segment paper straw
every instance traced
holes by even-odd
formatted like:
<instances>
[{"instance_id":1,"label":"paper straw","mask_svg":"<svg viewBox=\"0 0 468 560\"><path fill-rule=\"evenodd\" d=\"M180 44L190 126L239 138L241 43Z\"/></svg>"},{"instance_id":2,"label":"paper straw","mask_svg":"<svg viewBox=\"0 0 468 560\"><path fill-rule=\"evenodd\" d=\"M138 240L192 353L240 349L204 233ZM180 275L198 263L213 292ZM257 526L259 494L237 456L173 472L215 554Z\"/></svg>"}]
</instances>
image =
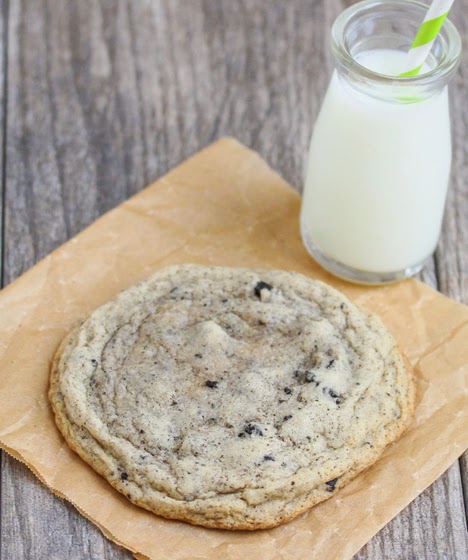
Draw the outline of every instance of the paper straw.
<instances>
[{"instance_id":1,"label":"paper straw","mask_svg":"<svg viewBox=\"0 0 468 560\"><path fill-rule=\"evenodd\" d=\"M424 20L419 29L408 54L404 71L398 75L402 77L416 76L421 69L443 24L454 1L455 0L433 0Z\"/></svg>"}]
</instances>

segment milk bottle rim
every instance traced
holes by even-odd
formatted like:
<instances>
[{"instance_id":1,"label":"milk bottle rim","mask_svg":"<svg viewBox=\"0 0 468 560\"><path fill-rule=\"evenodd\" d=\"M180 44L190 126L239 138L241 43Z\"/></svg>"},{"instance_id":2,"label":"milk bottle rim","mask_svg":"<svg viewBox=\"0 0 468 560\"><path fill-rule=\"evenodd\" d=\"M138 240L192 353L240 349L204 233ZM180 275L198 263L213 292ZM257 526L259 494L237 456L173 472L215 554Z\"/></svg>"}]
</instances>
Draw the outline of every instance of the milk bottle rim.
<instances>
[{"instance_id":1,"label":"milk bottle rim","mask_svg":"<svg viewBox=\"0 0 468 560\"><path fill-rule=\"evenodd\" d=\"M415 76L407 77L391 76L379 73L362 66L355 58L361 52L380 48L400 50L407 52L424 17L428 6L417 0L364 0L353 5L341 13L334 22L331 32L331 46L338 74L346 79L347 83L356 89L373 97L395 103L409 103L426 99L442 91L455 73L461 57L461 38L454 24L447 18L435 42L427 62L430 70Z\"/></svg>"}]
</instances>

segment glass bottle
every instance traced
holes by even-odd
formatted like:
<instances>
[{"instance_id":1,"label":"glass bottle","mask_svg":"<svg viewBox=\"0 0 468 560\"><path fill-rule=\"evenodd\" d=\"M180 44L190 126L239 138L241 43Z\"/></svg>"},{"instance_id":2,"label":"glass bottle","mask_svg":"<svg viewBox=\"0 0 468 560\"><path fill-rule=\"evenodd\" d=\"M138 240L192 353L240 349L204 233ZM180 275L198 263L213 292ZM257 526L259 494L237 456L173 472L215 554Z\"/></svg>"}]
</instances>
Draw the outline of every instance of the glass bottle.
<instances>
[{"instance_id":1,"label":"glass bottle","mask_svg":"<svg viewBox=\"0 0 468 560\"><path fill-rule=\"evenodd\" d=\"M457 69L461 52L460 36L452 23L446 20L421 73L415 77L396 77L403 68L407 53L427 10L427 5L411 0L372 0L357 3L343 12L333 24L331 44L336 67L312 134L301 213L301 230L304 243L311 255L326 269L342 278L360 283L376 284L396 281L416 274L435 249L439 238L451 166L451 139L447 85Z\"/></svg>"}]
</instances>

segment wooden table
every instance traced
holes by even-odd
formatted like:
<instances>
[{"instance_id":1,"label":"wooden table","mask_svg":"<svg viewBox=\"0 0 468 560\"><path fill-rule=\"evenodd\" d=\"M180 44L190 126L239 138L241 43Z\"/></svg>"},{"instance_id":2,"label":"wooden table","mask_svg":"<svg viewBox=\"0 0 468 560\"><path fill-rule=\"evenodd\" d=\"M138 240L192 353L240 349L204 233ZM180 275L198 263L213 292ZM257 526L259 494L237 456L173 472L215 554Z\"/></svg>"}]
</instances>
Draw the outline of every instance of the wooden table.
<instances>
[{"instance_id":1,"label":"wooden table","mask_svg":"<svg viewBox=\"0 0 468 560\"><path fill-rule=\"evenodd\" d=\"M333 19L350 2L335 0L88 0L69 2L60 0L2 0L1 5L1 152L2 180L0 224L2 233L1 272L4 286L102 214L166 172L170 168L220 136L231 135L258 151L293 185L300 190L309 135L333 66L326 38ZM23 465L3 454L1 468L1 560L125 559L133 556L111 543L75 510L43 487ZM464 502L468 497L467 458L466 454L365 546L355 558L376 560L401 559L468 559L468 545ZM452 180L440 246L421 278L453 299L468 303L468 165L466 140L468 133L468 62L466 57L452 86L454 161ZM468 45L468 12L460 0L453 10L453 18Z\"/></svg>"}]
</instances>

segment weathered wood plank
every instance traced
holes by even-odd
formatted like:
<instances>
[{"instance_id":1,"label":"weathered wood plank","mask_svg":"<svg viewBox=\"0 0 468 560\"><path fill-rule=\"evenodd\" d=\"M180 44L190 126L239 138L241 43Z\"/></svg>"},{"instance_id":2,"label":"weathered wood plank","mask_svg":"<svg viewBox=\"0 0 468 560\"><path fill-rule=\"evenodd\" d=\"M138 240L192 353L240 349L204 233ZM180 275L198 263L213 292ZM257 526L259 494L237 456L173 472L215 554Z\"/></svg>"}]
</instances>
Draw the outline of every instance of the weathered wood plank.
<instances>
[{"instance_id":1,"label":"weathered wood plank","mask_svg":"<svg viewBox=\"0 0 468 560\"><path fill-rule=\"evenodd\" d=\"M2 541L1 556L2 560L63 560L67 558L75 560L121 560L134 558L129 552L112 543L103 536L99 529L80 515L70 504L56 497L38 481L34 475L22 464L4 454L3 473L2 518Z\"/></svg>"},{"instance_id":2,"label":"weathered wood plank","mask_svg":"<svg viewBox=\"0 0 468 560\"><path fill-rule=\"evenodd\" d=\"M463 511L463 501L458 463L454 463L450 469L387 525L355 556L353 560L387 560L391 559L426 560L463 560L467 558L468 544L464 516L459 514ZM445 502L445 507L440 506Z\"/></svg>"},{"instance_id":3,"label":"weathered wood plank","mask_svg":"<svg viewBox=\"0 0 468 560\"><path fill-rule=\"evenodd\" d=\"M189 9L184 1L142 0L138 2L101 0L67 3L56 0L14 1L10 7L9 37L9 81L6 212L5 279L8 283L43 256L104 212L214 139L229 133L259 151L294 187L301 189L304 161L311 128L326 87L332 63L326 35L332 21L347 2L294 0L287 3L277 0L192 0ZM2 476L2 558L110 558L130 558L129 554L105 540L98 531L71 507L45 490L19 463L5 457ZM376 536L356 557L377 560L391 557L418 558L467 558L468 548L464 532L459 470L456 465ZM444 274L439 251L437 267L430 266L422 277L433 285ZM468 174L459 154L460 178Z\"/></svg>"},{"instance_id":4,"label":"weathered wood plank","mask_svg":"<svg viewBox=\"0 0 468 560\"><path fill-rule=\"evenodd\" d=\"M462 63L452 85L451 97L452 109L452 122L454 142L453 164L451 186L449 192L441 240L436 255L437 266L440 289L443 293L452 298L468 305L468 153L468 148L466 140L468 136L468 113L466 99L468 88L468 67L467 63ZM454 13L453 19L462 35L462 42L466 47L468 39L468 15L460 4L456 4L453 9ZM466 514L468 520L468 451L460 458L460 467L462 475Z\"/></svg>"},{"instance_id":5,"label":"weathered wood plank","mask_svg":"<svg viewBox=\"0 0 468 560\"><path fill-rule=\"evenodd\" d=\"M5 85L5 54L6 42L5 29L7 22L7 4L5 0L0 0L0 175L0 262L0 289L3 285L3 240L4 218L4 201L5 183L3 174L4 168L4 151L6 139L4 135L5 111L4 103Z\"/></svg>"},{"instance_id":6,"label":"weathered wood plank","mask_svg":"<svg viewBox=\"0 0 468 560\"><path fill-rule=\"evenodd\" d=\"M61 9L66 3L12 2L10 6L9 37L9 80L7 174L5 240L5 283L9 282L97 216L99 211L95 203L97 192L93 159L90 155L81 111L73 85L74 64L68 60L66 46L61 43L68 36L60 32L60 26L72 26L71 15ZM99 529L79 515L71 506L45 489L23 465L3 453L2 464L1 524L1 559L62 560L66 558L81 558L115 560L132 557L129 553L105 539Z\"/></svg>"},{"instance_id":7,"label":"weathered wood plank","mask_svg":"<svg viewBox=\"0 0 468 560\"><path fill-rule=\"evenodd\" d=\"M6 69L5 70L6 38L5 29L7 25L8 15L7 11L8 6L6 0L0 0L0 290L3 286L3 275L4 269L3 264L4 242L4 194L5 190L4 171L4 151L6 139L4 134L5 128L5 91ZM3 452L0 450L0 512L2 503L1 498L2 491L1 484L1 465Z\"/></svg>"}]
</instances>

